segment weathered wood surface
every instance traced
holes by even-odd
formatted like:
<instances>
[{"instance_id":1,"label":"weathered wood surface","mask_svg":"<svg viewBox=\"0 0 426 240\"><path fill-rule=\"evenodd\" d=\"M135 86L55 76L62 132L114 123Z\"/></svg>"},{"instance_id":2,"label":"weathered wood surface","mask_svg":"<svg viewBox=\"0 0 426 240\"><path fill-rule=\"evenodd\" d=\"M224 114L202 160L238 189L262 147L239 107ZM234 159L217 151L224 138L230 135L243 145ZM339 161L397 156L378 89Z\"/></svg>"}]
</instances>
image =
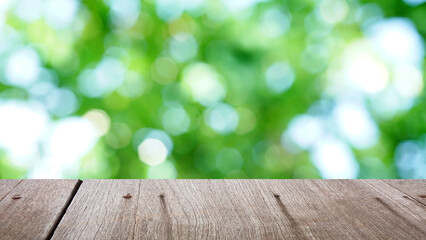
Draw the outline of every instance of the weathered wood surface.
<instances>
[{"instance_id":1,"label":"weathered wood surface","mask_svg":"<svg viewBox=\"0 0 426 240\"><path fill-rule=\"evenodd\" d=\"M8 180L1 180L0 189L0 202L7 196L14 187L22 181L23 180L12 180L6 179Z\"/></svg>"},{"instance_id":2,"label":"weathered wood surface","mask_svg":"<svg viewBox=\"0 0 426 240\"><path fill-rule=\"evenodd\" d=\"M423 195L425 180L419 180L406 182L374 180L85 180L81 186L54 233L53 239L278 239L426 239L426 207L415 196Z\"/></svg>"},{"instance_id":3,"label":"weathered wood surface","mask_svg":"<svg viewBox=\"0 0 426 240\"><path fill-rule=\"evenodd\" d=\"M424 204L426 207L426 181L410 180L382 180L384 181L393 187L404 193L405 193L406 197L413 199L414 199L419 202Z\"/></svg>"},{"instance_id":4,"label":"weathered wood surface","mask_svg":"<svg viewBox=\"0 0 426 240\"><path fill-rule=\"evenodd\" d=\"M425 200L426 180L86 180L81 184L76 180L0 180L0 239L195 239L426 239L426 209Z\"/></svg>"},{"instance_id":5,"label":"weathered wood surface","mask_svg":"<svg viewBox=\"0 0 426 240\"><path fill-rule=\"evenodd\" d=\"M63 215L66 207L78 185L79 180L0 180L0 196L2 196L0 203L0 239L45 239L50 237Z\"/></svg>"}]
</instances>

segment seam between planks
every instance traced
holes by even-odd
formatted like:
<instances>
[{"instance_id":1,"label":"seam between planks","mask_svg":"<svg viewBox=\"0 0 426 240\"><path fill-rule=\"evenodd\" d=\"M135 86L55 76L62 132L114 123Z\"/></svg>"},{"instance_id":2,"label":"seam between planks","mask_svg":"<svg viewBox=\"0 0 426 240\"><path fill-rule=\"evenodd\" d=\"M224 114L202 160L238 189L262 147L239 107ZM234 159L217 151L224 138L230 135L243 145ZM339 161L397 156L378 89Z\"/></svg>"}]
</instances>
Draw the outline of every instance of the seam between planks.
<instances>
[{"instance_id":1,"label":"seam between planks","mask_svg":"<svg viewBox=\"0 0 426 240\"><path fill-rule=\"evenodd\" d=\"M23 180L24 179L20 179L17 184L14 185L13 188L9 189L11 190L9 191L2 197L0 197L0 202L10 194L10 192L12 192Z\"/></svg>"},{"instance_id":2,"label":"seam between planks","mask_svg":"<svg viewBox=\"0 0 426 240\"><path fill-rule=\"evenodd\" d=\"M383 182L393 188L406 195L406 198L404 195L403 197L421 205L424 207L426 207L426 204L422 203L424 202L419 201L415 198L409 194L398 188L392 185L385 181L381 180Z\"/></svg>"},{"instance_id":3,"label":"seam between planks","mask_svg":"<svg viewBox=\"0 0 426 240\"><path fill-rule=\"evenodd\" d=\"M60 223L68 208L72 202L80 187L83 181L82 180L78 180L71 193L69 198L65 204L59 215L55 221L46 238L50 240L53 236L55 231Z\"/></svg>"}]
</instances>

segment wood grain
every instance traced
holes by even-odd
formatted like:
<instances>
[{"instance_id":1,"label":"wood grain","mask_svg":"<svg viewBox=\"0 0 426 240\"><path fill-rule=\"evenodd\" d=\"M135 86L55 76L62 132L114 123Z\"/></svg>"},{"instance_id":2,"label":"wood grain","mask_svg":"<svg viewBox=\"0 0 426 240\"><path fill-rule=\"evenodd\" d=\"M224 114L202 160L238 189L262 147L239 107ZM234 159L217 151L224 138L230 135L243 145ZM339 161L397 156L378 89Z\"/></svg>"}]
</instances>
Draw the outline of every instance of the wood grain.
<instances>
[{"instance_id":1,"label":"wood grain","mask_svg":"<svg viewBox=\"0 0 426 240\"><path fill-rule=\"evenodd\" d=\"M281 184L276 179L273 184L261 182L264 187L268 187L274 192L281 196L281 200L288 210L287 210L307 238L322 239L422 239L425 235L426 214L425 209L402 197L400 192L387 193L386 191L396 189L383 189L377 186L383 182L376 180L355 181L351 180L297 180L297 184ZM372 185L378 187L373 189Z\"/></svg>"},{"instance_id":2,"label":"wood grain","mask_svg":"<svg viewBox=\"0 0 426 240\"><path fill-rule=\"evenodd\" d=\"M13 188L17 186L22 180L8 179L4 179L6 180L0 180L0 202L8 195Z\"/></svg>"},{"instance_id":3,"label":"wood grain","mask_svg":"<svg viewBox=\"0 0 426 240\"><path fill-rule=\"evenodd\" d=\"M50 237L63 214L64 208L73 195L73 191L75 191L78 184L78 180L22 180L19 184L18 183L0 203L0 239L45 239ZM2 179L0 185L9 185L14 183L8 183Z\"/></svg>"},{"instance_id":4,"label":"wood grain","mask_svg":"<svg viewBox=\"0 0 426 240\"><path fill-rule=\"evenodd\" d=\"M410 198L426 206L426 181L406 179L407 180L382 180L384 181L388 184L402 192L405 193L406 197Z\"/></svg>"},{"instance_id":5,"label":"wood grain","mask_svg":"<svg viewBox=\"0 0 426 240\"><path fill-rule=\"evenodd\" d=\"M381 180L365 180L361 181L341 180L85 180L53 235L53 239L423 239L426 234L426 211L424 206L404 197L404 193Z\"/></svg>"},{"instance_id":6,"label":"wood grain","mask_svg":"<svg viewBox=\"0 0 426 240\"><path fill-rule=\"evenodd\" d=\"M139 186L142 180L85 180L82 184L59 225L54 234L52 239L126 239L131 238L135 228L138 198L139 198ZM132 194L132 198L123 198L128 193Z\"/></svg>"}]
</instances>

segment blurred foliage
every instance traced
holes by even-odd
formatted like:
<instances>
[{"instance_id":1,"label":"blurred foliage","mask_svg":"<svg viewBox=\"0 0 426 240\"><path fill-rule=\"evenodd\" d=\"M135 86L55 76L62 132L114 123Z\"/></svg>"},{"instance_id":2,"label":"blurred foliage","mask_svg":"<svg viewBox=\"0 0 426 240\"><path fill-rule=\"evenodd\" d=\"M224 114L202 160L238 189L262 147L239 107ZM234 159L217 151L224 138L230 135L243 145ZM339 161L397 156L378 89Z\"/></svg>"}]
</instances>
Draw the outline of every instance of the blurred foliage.
<instances>
[{"instance_id":1,"label":"blurred foliage","mask_svg":"<svg viewBox=\"0 0 426 240\"><path fill-rule=\"evenodd\" d=\"M35 140L36 149L28 155L16 154L0 141L0 178L48 177L81 178L317 178L325 177L392 178L409 177L424 178L426 174L408 172L398 167L396 150L403 142L411 141L419 147L426 132L426 97L424 91L413 97L411 106L386 117L373 110L375 96L340 89L337 95L329 91L328 72L354 40L366 38L368 26L394 17L405 18L413 23L423 43L426 36L426 3L410 4L397 0L378 1L336 0L243 1L232 4L226 1L140 1L88 0L73 4L78 6L68 23L59 16L49 18L46 0L34 3L46 11L39 16L26 19L20 15L19 2L6 1L0 26L0 73L0 98L3 103L14 101L24 104L37 104L36 109L45 109L49 120L44 131ZM324 147L325 151L337 151L335 156L344 158L348 148L355 161L355 165L338 166L336 171L349 171L354 168L355 173L329 175L314 160L317 147L286 147L285 135L295 117L315 113L315 106L324 105L319 116L332 116L332 112L346 94L349 99L364 99L365 108L378 130L377 141L366 147L358 147L340 133L332 117L321 117L322 121L335 126L324 130L334 136L342 150ZM57 123L76 118L87 119L107 130L98 135L88 150L68 161L49 155L49 140ZM25 47L33 49L38 55L40 71L36 79L27 84L14 84L7 69L9 56ZM34 94L35 85L47 81L53 88L70 90L72 94L53 97L50 91ZM148 129L160 130L162 143L147 142L145 151L140 146ZM426 149L422 155L411 154L411 158L419 158L413 168L426 169ZM71 151L86 135L77 135L63 145L65 156L68 143ZM321 22L319 10L336 17ZM163 152L167 146L167 161L149 151ZM198 78L214 78L214 81L196 85ZM165 142L164 134L170 137L173 147L169 148ZM149 164L143 160L144 156L160 162ZM27 72L26 63L21 63L18 71ZM70 14L67 10L57 8L57 14ZM92 74L104 62L104 69ZM268 71L272 77L271 84L267 83ZM423 77L424 62L419 68ZM25 119L24 124L29 124L33 119ZM318 141L327 141L324 134ZM25 132L16 135L25 138ZM322 7L324 1L331 2ZM221 96L221 86L225 92Z\"/></svg>"}]
</instances>

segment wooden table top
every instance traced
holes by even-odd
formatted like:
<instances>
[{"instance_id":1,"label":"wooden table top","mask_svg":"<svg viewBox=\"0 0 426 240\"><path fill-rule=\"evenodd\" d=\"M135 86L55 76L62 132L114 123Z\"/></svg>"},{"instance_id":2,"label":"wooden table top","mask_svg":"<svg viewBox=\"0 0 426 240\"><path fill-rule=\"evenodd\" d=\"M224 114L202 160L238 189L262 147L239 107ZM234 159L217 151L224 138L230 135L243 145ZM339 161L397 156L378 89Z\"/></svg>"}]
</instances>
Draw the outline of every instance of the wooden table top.
<instances>
[{"instance_id":1,"label":"wooden table top","mask_svg":"<svg viewBox=\"0 0 426 240\"><path fill-rule=\"evenodd\" d=\"M83 180L0 180L0 239L182 239L417 239L426 239L426 180Z\"/></svg>"}]
</instances>

